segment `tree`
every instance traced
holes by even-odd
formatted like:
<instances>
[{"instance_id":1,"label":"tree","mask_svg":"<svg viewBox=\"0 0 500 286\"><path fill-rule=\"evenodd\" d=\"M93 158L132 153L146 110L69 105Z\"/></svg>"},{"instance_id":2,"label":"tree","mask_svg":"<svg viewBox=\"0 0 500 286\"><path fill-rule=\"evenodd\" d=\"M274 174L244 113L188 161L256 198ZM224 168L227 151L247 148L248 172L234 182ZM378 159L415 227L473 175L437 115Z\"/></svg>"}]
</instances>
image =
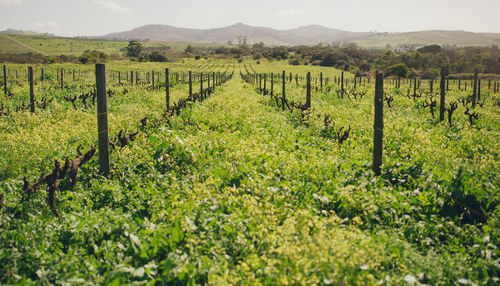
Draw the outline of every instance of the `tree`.
<instances>
[{"instance_id":1,"label":"tree","mask_svg":"<svg viewBox=\"0 0 500 286\"><path fill-rule=\"evenodd\" d=\"M152 62L167 62L168 60L168 58L162 53L158 51L153 51L149 56L149 60Z\"/></svg>"},{"instance_id":2,"label":"tree","mask_svg":"<svg viewBox=\"0 0 500 286\"><path fill-rule=\"evenodd\" d=\"M437 45L433 44L435 45L430 45L422 47L416 50L422 53L431 53L435 54L440 52L441 50L441 46Z\"/></svg>"},{"instance_id":3,"label":"tree","mask_svg":"<svg viewBox=\"0 0 500 286\"><path fill-rule=\"evenodd\" d=\"M141 43L135 40L131 40L128 45L127 48L127 56L136 57L141 53L143 47Z\"/></svg>"},{"instance_id":4,"label":"tree","mask_svg":"<svg viewBox=\"0 0 500 286\"><path fill-rule=\"evenodd\" d=\"M190 45L188 45L185 50L186 53L193 53L194 52L194 48Z\"/></svg>"},{"instance_id":5,"label":"tree","mask_svg":"<svg viewBox=\"0 0 500 286\"><path fill-rule=\"evenodd\" d=\"M394 75L402 77L406 77L408 73L409 70L407 66L403 63L399 63L399 64L392 65L388 67L388 74L390 75Z\"/></svg>"}]
</instances>

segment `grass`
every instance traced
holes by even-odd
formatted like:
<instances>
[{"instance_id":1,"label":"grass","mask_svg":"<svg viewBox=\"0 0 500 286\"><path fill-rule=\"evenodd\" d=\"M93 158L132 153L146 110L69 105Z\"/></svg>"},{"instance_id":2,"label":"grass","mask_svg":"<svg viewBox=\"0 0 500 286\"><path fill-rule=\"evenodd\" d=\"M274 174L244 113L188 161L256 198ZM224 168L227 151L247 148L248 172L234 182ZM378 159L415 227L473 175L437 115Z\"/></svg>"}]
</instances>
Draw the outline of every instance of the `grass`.
<instances>
[{"instance_id":1,"label":"grass","mask_svg":"<svg viewBox=\"0 0 500 286\"><path fill-rule=\"evenodd\" d=\"M124 54L123 50L129 43L125 41L115 41L71 38L40 35L7 35L33 48L41 51L49 55L68 55L79 56L86 50L96 50L104 52L108 54ZM223 44L198 43L182 42L143 42L145 48L160 48L170 47L177 51L184 51L189 44L194 47L223 46ZM27 48L11 40L0 34L0 51L7 53L20 53L33 52L33 50Z\"/></svg>"}]
</instances>

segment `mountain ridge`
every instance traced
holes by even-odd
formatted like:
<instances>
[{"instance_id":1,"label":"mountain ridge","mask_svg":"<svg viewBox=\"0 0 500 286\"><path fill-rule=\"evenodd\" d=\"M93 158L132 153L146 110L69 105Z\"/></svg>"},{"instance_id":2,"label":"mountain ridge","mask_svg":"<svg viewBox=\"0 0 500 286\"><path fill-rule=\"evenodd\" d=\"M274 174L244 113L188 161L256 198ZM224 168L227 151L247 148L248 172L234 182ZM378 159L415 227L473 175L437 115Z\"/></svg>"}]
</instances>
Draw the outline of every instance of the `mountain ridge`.
<instances>
[{"instance_id":1,"label":"mountain ridge","mask_svg":"<svg viewBox=\"0 0 500 286\"><path fill-rule=\"evenodd\" d=\"M129 40L191 42L224 43L242 44L245 39L247 44L263 42L267 45L283 45L287 46L300 45L316 45L322 43L330 44L336 42L355 42L362 46L369 47L379 47L389 45L399 46L404 44L411 45L422 45L433 44L462 46L467 45L483 45L500 44L500 33L478 33L456 30L452 31L444 30L428 30L393 33L369 32L356 32L340 30L318 25L310 25L281 30L267 27L252 26L241 23L238 23L224 27L205 29L182 28L169 25L155 24L141 26L131 30L108 34L98 38L113 40Z\"/></svg>"}]
</instances>

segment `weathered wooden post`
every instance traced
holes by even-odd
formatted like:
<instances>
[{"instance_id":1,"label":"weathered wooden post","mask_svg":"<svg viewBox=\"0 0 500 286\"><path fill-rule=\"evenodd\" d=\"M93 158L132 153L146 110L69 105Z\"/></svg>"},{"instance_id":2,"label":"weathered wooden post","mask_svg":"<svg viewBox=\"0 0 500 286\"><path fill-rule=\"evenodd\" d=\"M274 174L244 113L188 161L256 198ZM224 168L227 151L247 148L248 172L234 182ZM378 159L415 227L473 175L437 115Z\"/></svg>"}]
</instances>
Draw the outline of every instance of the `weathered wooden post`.
<instances>
[{"instance_id":1,"label":"weathered wooden post","mask_svg":"<svg viewBox=\"0 0 500 286\"><path fill-rule=\"evenodd\" d=\"M446 87L445 84L446 84L445 80L446 72L446 68L443 66L441 69L440 91L440 116L439 118L440 122L444 120L445 106Z\"/></svg>"},{"instance_id":2,"label":"weathered wooden post","mask_svg":"<svg viewBox=\"0 0 500 286\"><path fill-rule=\"evenodd\" d=\"M384 80L383 73L379 72L376 75L375 89L374 110L374 134L373 157L373 162L372 160L373 167L373 171L377 177L381 174L381 170L383 151L383 107L384 101L383 97L384 89L383 84Z\"/></svg>"},{"instance_id":3,"label":"weathered wooden post","mask_svg":"<svg viewBox=\"0 0 500 286\"><path fill-rule=\"evenodd\" d=\"M461 91L461 79L459 79L458 82L458 90Z\"/></svg>"},{"instance_id":4,"label":"weathered wooden post","mask_svg":"<svg viewBox=\"0 0 500 286\"><path fill-rule=\"evenodd\" d=\"M60 82L60 86L61 90L64 89L64 70L62 67L61 69L60 73L61 71Z\"/></svg>"},{"instance_id":5,"label":"weathered wooden post","mask_svg":"<svg viewBox=\"0 0 500 286\"><path fill-rule=\"evenodd\" d=\"M201 72L200 75L200 101L202 101L204 99L203 94L203 72Z\"/></svg>"},{"instance_id":6,"label":"weathered wooden post","mask_svg":"<svg viewBox=\"0 0 500 286\"><path fill-rule=\"evenodd\" d=\"M169 87L170 89L169 76L169 70L167 67L165 70L165 74L166 92L166 107L168 111L170 108L170 94Z\"/></svg>"},{"instance_id":7,"label":"weathered wooden post","mask_svg":"<svg viewBox=\"0 0 500 286\"><path fill-rule=\"evenodd\" d=\"M343 98L344 90L344 73L342 70L341 77L341 90L342 96Z\"/></svg>"},{"instance_id":8,"label":"weathered wooden post","mask_svg":"<svg viewBox=\"0 0 500 286\"><path fill-rule=\"evenodd\" d=\"M286 84L285 80L286 74L285 76L285 72L283 69L282 76L282 110L285 110L286 91Z\"/></svg>"},{"instance_id":9,"label":"weathered wooden post","mask_svg":"<svg viewBox=\"0 0 500 286\"><path fill-rule=\"evenodd\" d=\"M414 85L413 100L417 99L416 98L417 84L417 78L415 75L414 81Z\"/></svg>"},{"instance_id":10,"label":"weathered wooden post","mask_svg":"<svg viewBox=\"0 0 500 286\"><path fill-rule=\"evenodd\" d=\"M207 92L209 96L211 93L210 78L210 72L207 72Z\"/></svg>"},{"instance_id":11,"label":"weathered wooden post","mask_svg":"<svg viewBox=\"0 0 500 286\"><path fill-rule=\"evenodd\" d=\"M213 90L215 93L216 83L216 75L214 71L212 75L213 83Z\"/></svg>"},{"instance_id":12,"label":"weathered wooden post","mask_svg":"<svg viewBox=\"0 0 500 286\"><path fill-rule=\"evenodd\" d=\"M478 79L478 82L477 87L478 85L477 92L477 100L480 101L481 97L481 79Z\"/></svg>"},{"instance_id":13,"label":"weathered wooden post","mask_svg":"<svg viewBox=\"0 0 500 286\"><path fill-rule=\"evenodd\" d=\"M192 73L193 72L189 71L189 95L190 99L192 95Z\"/></svg>"},{"instance_id":14,"label":"weathered wooden post","mask_svg":"<svg viewBox=\"0 0 500 286\"><path fill-rule=\"evenodd\" d=\"M43 83L44 79L44 70L42 67L41 72L41 78L40 78Z\"/></svg>"},{"instance_id":15,"label":"weathered wooden post","mask_svg":"<svg viewBox=\"0 0 500 286\"><path fill-rule=\"evenodd\" d=\"M33 114L35 111L35 97L34 90L33 69L30 65L28 68L28 76L30 87L30 110Z\"/></svg>"},{"instance_id":16,"label":"weathered wooden post","mask_svg":"<svg viewBox=\"0 0 500 286\"><path fill-rule=\"evenodd\" d=\"M134 73L132 70L130 73L130 83L133 87L134 83Z\"/></svg>"},{"instance_id":17,"label":"weathered wooden post","mask_svg":"<svg viewBox=\"0 0 500 286\"><path fill-rule=\"evenodd\" d=\"M478 71L477 67L474 72L474 76L473 91L472 102L472 106L474 109L476 105L477 91L478 73Z\"/></svg>"},{"instance_id":18,"label":"weathered wooden post","mask_svg":"<svg viewBox=\"0 0 500 286\"><path fill-rule=\"evenodd\" d=\"M433 90L433 79L430 79L430 91L432 94Z\"/></svg>"},{"instance_id":19,"label":"weathered wooden post","mask_svg":"<svg viewBox=\"0 0 500 286\"><path fill-rule=\"evenodd\" d=\"M152 86L153 91L155 87L155 74L154 69L151 74Z\"/></svg>"},{"instance_id":20,"label":"weathered wooden post","mask_svg":"<svg viewBox=\"0 0 500 286\"><path fill-rule=\"evenodd\" d=\"M273 96L274 79L274 74L272 73L271 72L271 76L270 85L271 85L270 90L270 95Z\"/></svg>"},{"instance_id":21,"label":"weathered wooden post","mask_svg":"<svg viewBox=\"0 0 500 286\"><path fill-rule=\"evenodd\" d=\"M109 145L108 128L107 105L106 78L106 71L105 64L96 64L96 79L97 101L97 110L98 132L99 155L100 173L107 177L109 174L110 169L109 158Z\"/></svg>"},{"instance_id":22,"label":"weathered wooden post","mask_svg":"<svg viewBox=\"0 0 500 286\"><path fill-rule=\"evenodd\" d=\"M73 70L73 80L74 82L76 77L75 74L75 70Z\"/></svg>"},{"instance_id":23,"label":"weathered wooden post","mask_svg":"<svg viewBox=\"0 0 500 286\"><path fill-rule=\"evenodd\" d=\"M306 104L307 108L311 108L311 75L309 71L307 74L307 87L306 100Z\"/></svg>"},{"instance_id":24,"label":"weathered wooden post","mask_svg":"<svg viewBox=\"0 0 500 286\"><path fill-rule=\"evenodd\" d=\"M7 78L6 65L4 65L3 68L3 73L4 89L4 94L7 95Z\"/></svg>"},{"instance_id":25,"label":"weathered wooden post","mask_svg":"<svg viewBox=\"0 0 500 286\"><path fill-rule=\"evenodd\" d=\"M119 70L118 75L119 86L120 84L121 86L121 73Z\"/></svg>"},{"instance_id":26,"label":"weathered wooden post","mask_svg":"<svg viewBox=\"0 0 500 286\"><path fill-rule=\"evenodd\" d=\"M321 71L320 76L320 89L323 90L323 74Z\"/></svg>"},{"instance_id":27,"label":"weathered wooden post","mask_svg":"<svg viewBox=\"0 0 500 286\"><path fill-rule=\"evenodd\" d=\"M265 95L269 94L267 92L267 74L264 74L264 82L263 89L264 95Z\"/></svg>"}]
</instances>

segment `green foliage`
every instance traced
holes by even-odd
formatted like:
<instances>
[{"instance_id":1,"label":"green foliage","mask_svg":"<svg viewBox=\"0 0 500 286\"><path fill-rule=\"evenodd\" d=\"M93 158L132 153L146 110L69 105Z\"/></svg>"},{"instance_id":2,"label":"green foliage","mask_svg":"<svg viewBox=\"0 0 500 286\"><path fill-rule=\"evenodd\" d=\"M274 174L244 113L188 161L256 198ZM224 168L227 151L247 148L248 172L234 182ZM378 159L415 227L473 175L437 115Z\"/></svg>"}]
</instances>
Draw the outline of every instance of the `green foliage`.
<instances>
[{"instance_id":1,"label":"green foliage","mask_svg":"<svg viewBox=\"0 0 500 286\"><path fill-rule=\"evenodd\" d=\"M168 59L166 55L165 54L158 51L153 51L150 55L149 53L149 58L151 62L168 62Z\"/></svg>"},{"instance_id":2,"label":"green foliage","mask_svg":"<svg viewBox=\"0 0 500 286\"><path fill-rule=\"evenodd\" d=\"M82 64L97 63L103 63L107 61L109 57L108 56L108 55L103 52L99 51L90 51L86 50L78 59Z\"/></svg>"},{"instance_id":3,"label":"green foliage","mask_svg":"<svg viewBox=\"0 0 500 286\"><path fill-rule=\"evenodd\" d=\"M140 54L143 48L142 44L139 42L135 40L130 40L127 47L127 56L134 57L138 57Z\"/></svg>"},{"instance_id":4,"label":"green foliage","mask_svg":"<svg viewBox=\"0 0 500 286\"><path fill-rule=\"evenodd\" d=\"M435 45L430 45L422 47L416 50L419 52L424 53L431 53L435 54L439 53L442 49L441 46L437 45L433 44Z\"/></svg>"},{"instance_id":5,"label":"green foliage","mask_svg":"<svg viewBox=\"0 0 500 286\"><path fill-rule=\"evenodd\" d=\"M404 78L407 77L409 70L407 66L403 63L399 63L401 64L396 64L388 67L387 71L388 75L394 75L399 76Z\"/></svg>"},{"instance_id":6,"label":"green foliage","mask_svg":"<svg viewBox=\"0 0 500 286\"><path fill-rule=\"evenodd\" d=\"M194 52L194 48L190 45L188 45L185 50L186 53L193 53Z\"/></svg>"},{"instance_id":7,"label":"green foliage","mask_svg":"<svg viewBox=\"0 0 500 286\"><path fill-rule=\"evenodd\" d=\"M402 285L410 283L433 285L475 284L495 285L499 276L500 198L498 191L500 184L498 105L494 101L498 96L484 90L485 106L475 108L481 115L475 126L469 124L461 104L457 109L452 128L433 119L422 106L425 98L408 99L405 95L407 84L402 81L402 89L386 88L386 94L395 96L391 108L385 110L383 175L375 178L371 171L371 143L373 139L373 84L358 86L358 92L368 92L363 98L337 97L326 91L340 89L331 78L340 74L339 70L318 66L290 66L285 61L251 60L189 60L168 63L171 71L223 72L234 65L236 74L239 69L280 75L282 70L303 76L310 71L314 80L321 72L330 78L323 91L313 88L311 109L305 127L298 112L283 112L272 99L256 93L255 88L237 76L216 89L205 101L191 103L178 115L143 128L139 122L146 117L151 122L163 115L166 89L152 90L144 80L144 72L164 70L165 64L142 62L109 62L107 71L122 71L122 85L109 73L108 88L116 93L108 99L110 134L113 139L120 129L143 131L130 144L111 152L112 174L108 179L99 176L97 156L81 168L75 188L62 180L56 196L61 218L54 217L46 203L47 190L43 188L29 196L22 196L22 179L25 175L31 182L42 173L49 174L54 158L75 157L77 145L97 144L95 110L78 103L75 108L63 98L82 94L81 85L92 89L94 67L75 64L44 66L46 75L56 75L57 68L76 69L83 74L73 82L66 76L68 89L56 90L50 76L43 83L38 81L35 90L38 98L53 96L54 100L45 111L38 108L35 113L17 112L0 117L0 193L4 193L4 207L0 212L0 284L96 284L203 285L207 284L278 285L349 285L370 284ZM29 98L26 81L12 79L13 98L1 95L2 103L14 108ZM304 81L286 84L287 99L304 103ZM170 93L173 103L188 95L187 85L176 82ZM342 126L352 126L351 134L341 147L333 140ZM139 72L142 80L132 86L124 81L123 74L132 70ZM446 100L457 101L468 94L451 85ZM274 94L281 93L281 82L274 80ZM25 71L26 66L8 65L9 70ZM345 79L352 79L353 74L345 72ZM332 116L327 125L325 114Z\"/></svg>"}]
</instances>

